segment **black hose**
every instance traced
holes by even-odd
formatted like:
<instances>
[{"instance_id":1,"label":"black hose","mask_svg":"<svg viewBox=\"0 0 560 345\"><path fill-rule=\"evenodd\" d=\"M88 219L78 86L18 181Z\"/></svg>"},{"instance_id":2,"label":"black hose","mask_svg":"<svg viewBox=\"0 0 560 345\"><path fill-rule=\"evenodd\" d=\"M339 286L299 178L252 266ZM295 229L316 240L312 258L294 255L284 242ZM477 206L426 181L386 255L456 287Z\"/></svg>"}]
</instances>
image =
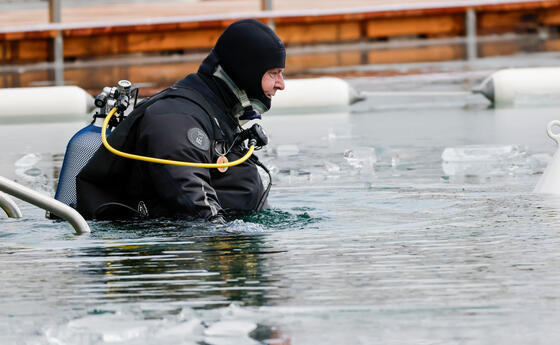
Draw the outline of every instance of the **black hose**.
<instances>
[{"instance_id":1,"label":"black hose","mask_svg":"<svg viewBox=\"0 0 560 345\"><path fill-rule=\"evenodd\" d=\"M260 167L267 173L269 177L269 181L268 186L267 186L265 191L261 197L257 206L256 210L260 210L263 206L266 201L272 186L272 177L270 172L263 163L260 162L257 157L253 156L251 158L255 157L254 162Z\"/></svg>"}]
</instances>

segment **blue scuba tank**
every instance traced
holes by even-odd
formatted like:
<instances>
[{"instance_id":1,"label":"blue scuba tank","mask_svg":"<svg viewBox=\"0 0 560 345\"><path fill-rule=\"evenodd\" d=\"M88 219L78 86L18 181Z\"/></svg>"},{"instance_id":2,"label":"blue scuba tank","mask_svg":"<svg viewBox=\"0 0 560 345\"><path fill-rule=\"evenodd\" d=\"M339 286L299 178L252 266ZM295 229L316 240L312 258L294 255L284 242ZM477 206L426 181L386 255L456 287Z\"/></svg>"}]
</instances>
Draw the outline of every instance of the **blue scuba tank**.
<instances>
[{"instance_id":1,"label":"blue scuba tank","mask_svg":"<svg viewBox=\"0 0 560 345\"><path fill-rule=\"evenodd\" d=\"M76 191L76 177L81 170L93 156L102 144L101 137L101 128L104 118L96 117L93 123L83 128L74 135L68 142L61 170L55 195L55 199L62 202L76 209L77 198ZM106 133L109 134L109 129Z\"/></svg>"}]
</instances>

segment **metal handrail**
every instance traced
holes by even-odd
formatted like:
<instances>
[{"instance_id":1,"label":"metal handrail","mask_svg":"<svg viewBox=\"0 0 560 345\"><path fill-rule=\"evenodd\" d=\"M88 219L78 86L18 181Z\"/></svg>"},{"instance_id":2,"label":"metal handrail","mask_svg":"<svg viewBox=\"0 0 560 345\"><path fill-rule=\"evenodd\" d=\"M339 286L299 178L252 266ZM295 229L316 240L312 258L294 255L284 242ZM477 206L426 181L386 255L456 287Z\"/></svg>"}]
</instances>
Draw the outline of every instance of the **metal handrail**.
<instances>
[{"instance_id":1,"label":"metal handrail","mask_svg":"<svg viewBox=\"0 0 560 345\"><path fill-rule=\"evenodd\" d=\"M55 215L69 222L74 228L77 234L87 233L91 231L86 221L77 211L65 204L55 199L43 195L33 190L1 176L0 177L0 191L4 192L50 212Z\"/></svg>"},{"instance_id":2,"label":"metal handrail","mask_svg":"<svg viewBox=\"0 0 560 345\"><path fill-rule=\"evenodd\" d=\"M14 201L7 194L0 192L0 208L2 208L10 218L21 218L22 214L20 210Z\"/></svg>"}]
</instances>

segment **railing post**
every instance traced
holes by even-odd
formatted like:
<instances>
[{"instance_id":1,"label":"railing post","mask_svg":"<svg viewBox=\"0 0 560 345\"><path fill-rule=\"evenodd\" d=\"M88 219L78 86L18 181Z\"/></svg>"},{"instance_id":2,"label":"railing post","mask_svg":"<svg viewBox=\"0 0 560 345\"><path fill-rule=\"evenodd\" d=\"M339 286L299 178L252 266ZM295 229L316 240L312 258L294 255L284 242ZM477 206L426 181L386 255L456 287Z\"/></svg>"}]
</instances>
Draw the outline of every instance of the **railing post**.
<instances>
[{"instance_id":1,"label":"railing post","mask_svg":"<svg viewBox=\"0 0 560 345\"><path fill-rule=\"evenodd\" d=\"M467 60L469 61L476 60L478 55L477 50L477 41L476 18L476 13L474 8L471 7L466 10L465 16L466 38Z\"/></svg>"},{"instance_id":2,"label":"railing post","mask_svg":"<svg viewBox=\"0 0 560 345\"><path fill-rule=\"evenodd\" d=\"M0 192L4 192L15 197L46 210L67 221L73 226L77 234L89 233L91 231L86 221L76 210L65 204L55 199L51 198L29 188L10 180L0 176Z\"/></svg>"},{"instance_id":3,"label":"railing post","mask_svg":"<svg viewBox=\"0 0 560 345\"><path fill-rule=\"evenodd\" d=\"M261 10L264 11L271 11L272 9L272 0L261 0ZM275 31L275 27L274 18L268 18L268 24L270 28L274 31Z\"/></svg>"},{"instance_id":4,"label":"railing post","mask_svg":"<svg viewBox=\"0 0 560 345\"><path fill-rule=\"evenodd\" d=\"M63 44L63 39L61 30L58 30L53 42L54 67L55 85L64 85L64 67ZM61 23L61 0L49 0L49 19L50 23Z\"/></svg>"},{"instance_id":5,"label":"railing post","mask_svg":"<svg viewBox=\"0 0 560 345\"><path fill-rule=\"evenodd\" d=\"M22 214L20 210L13 200L7 195L1 192L0 193L0 208L2 208L10 218L21 218Z\"/></svg>"}]
</instances>

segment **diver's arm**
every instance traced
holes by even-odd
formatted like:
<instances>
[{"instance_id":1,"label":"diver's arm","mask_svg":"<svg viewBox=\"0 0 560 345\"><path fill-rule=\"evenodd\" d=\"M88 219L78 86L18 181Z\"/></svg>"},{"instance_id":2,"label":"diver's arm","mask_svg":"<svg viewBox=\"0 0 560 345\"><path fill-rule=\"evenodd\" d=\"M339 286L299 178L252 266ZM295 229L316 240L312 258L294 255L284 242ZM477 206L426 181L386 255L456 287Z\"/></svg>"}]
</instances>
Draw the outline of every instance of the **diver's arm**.
<instances>
[{"instance_id":1,"label":"diver's arm","mask_svg":"<svg viewBox=\"0 0 560 345\"><path fill-rule=\"evenodd\" d=\"M173 113L152 115L147 112L138 130L138 151L143 153L147 156L189 162L211 162L212 155L211 150L213 149L209 129L193 117L178 113ZM147 168L149 176L159 197L170 212L180 215L189 215L211 220L218 218L223 213L215 191L211 185L210 170L205 168L168 165L150 163Z\"/></svg>"}]
</instances>

